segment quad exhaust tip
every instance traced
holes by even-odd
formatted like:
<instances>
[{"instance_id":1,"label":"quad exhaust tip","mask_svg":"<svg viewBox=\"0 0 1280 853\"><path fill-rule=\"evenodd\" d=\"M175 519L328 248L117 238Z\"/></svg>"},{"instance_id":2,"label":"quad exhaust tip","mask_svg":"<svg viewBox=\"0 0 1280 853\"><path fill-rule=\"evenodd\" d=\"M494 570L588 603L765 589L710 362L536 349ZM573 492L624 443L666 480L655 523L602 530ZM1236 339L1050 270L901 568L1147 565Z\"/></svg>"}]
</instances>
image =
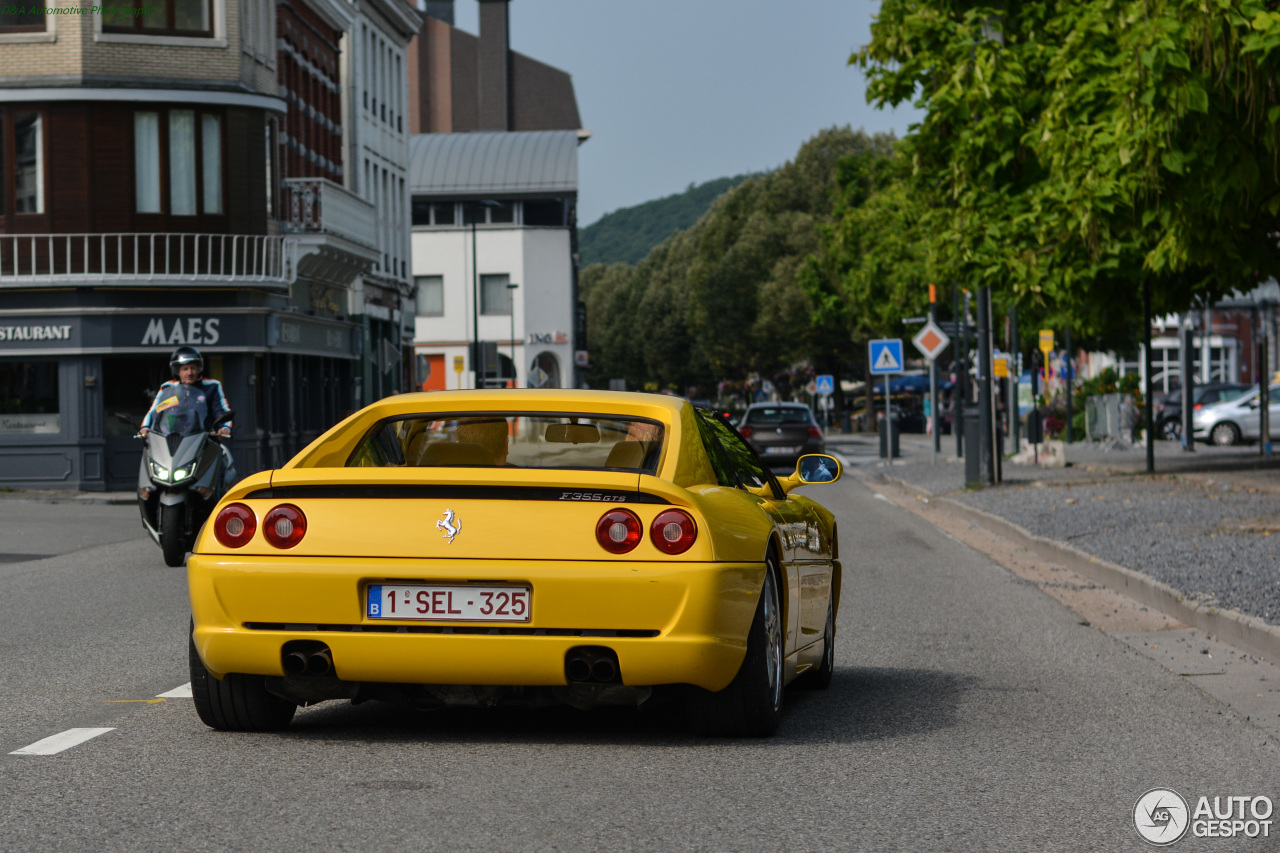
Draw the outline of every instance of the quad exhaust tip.
<instances>
[{"instance_id":1,"label":"quad exhaust tip","mask_svg":"<svg viewBox=\"0 0 1280 853\"><path fill-rule=\"evenodd\" d=\"M572 648L566 653L565 664L566 679L571 683L621 683L620 672L616 652L606 647L594 646L582 646Z\"/></svg>"}]
</instances>

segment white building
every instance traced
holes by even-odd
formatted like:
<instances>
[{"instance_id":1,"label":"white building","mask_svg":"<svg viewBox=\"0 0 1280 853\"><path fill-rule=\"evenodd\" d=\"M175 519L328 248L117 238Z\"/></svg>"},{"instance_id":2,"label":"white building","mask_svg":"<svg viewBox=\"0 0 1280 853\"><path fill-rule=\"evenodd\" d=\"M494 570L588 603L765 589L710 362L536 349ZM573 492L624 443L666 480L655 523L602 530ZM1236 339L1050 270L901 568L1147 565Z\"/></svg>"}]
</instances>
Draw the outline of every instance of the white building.
<instances>
[{"instance_id":1,"label":"white building","mask_svg":"<svg viewBox=\"0 0 1280 853\"><path fill-rule=\"evenodd\" d=\"M517 387L578 387L576 364L583 366L587 356L574 345L581 338L577 296L576 235L577 150L584 133L570 131L488 132L413 135L410 142L410 190L412 197L412 248L416 322L414 342L417 386L423 391L483 387L486 371L492 387L514 382ZM473 365L469 347L476 340L497 343L497 363Z\"/></svg>"},{"instance_id":2,"label":"white building","mask_svg":"<svg viewBox=\"0 0 1280 853\"><path fill-rule=\"evenodd\" d=\"M409 197L407 183L409 124L409 92L406 47L422 25L422 17L405 0L347 0L355 20L343 37L341 55L344 128L343 153L346 186L374 206L378 258L371 269L357 279L350 292L349 314L363 321L364 372L359 381L358 405L404 390L409 378L402 362L413 336L409 231Z\"/></svg>"}]
</instances>

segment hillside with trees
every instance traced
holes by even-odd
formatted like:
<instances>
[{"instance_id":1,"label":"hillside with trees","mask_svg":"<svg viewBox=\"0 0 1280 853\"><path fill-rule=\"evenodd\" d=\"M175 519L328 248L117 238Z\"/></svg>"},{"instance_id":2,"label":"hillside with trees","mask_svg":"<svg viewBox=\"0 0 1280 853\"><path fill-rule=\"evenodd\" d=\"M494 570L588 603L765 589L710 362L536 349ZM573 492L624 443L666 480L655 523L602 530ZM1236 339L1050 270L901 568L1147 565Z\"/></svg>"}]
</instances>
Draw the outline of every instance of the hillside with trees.
<instances>
[{"instance_id":1,"label":"hillside with trees","mask_svg":"<svg viewBox=\"0 0 1280 853\"><path fill-rule=\"evenodd\" d=\"M686 191L609 213L579 231L579 248L584 266L599 263L620 263L635 264L644 259L653 248L677 232L691 228L710 207L716 199L752 176L746 174L709 181L698 185L691 184Z\"/></svg>"},{"instance_id":2,"label":"hillside with trees","mask_svg":"<svg viewBox=\"0 0 1280 853\"><path fill-rule=\"evenodd\" d=\"M909 199L900 189L900 162L893 137L868 135L845 128L825 130L803 144L793 161L766 175L751 177L717 199L695 225L666 239L635 266L621 263L591 265L582 272L581 285L587 311L592 368L588 376L593 387L607 387L610 379L626 379L629 388L670 389L689 396L720 397L741 393L748 384L770 379L784 394L816 372L857 377L867 330L879 317L919 310L927 293L922 257L911 243L919 237ZM862 249L849 243L862 237L861 229L894 244L896 254L882 268L851 269L843 252ZM835 215L867 209L860 227L840 230ZM871 297L881 300L864 321Z\"/></svg>"}]
</instances>

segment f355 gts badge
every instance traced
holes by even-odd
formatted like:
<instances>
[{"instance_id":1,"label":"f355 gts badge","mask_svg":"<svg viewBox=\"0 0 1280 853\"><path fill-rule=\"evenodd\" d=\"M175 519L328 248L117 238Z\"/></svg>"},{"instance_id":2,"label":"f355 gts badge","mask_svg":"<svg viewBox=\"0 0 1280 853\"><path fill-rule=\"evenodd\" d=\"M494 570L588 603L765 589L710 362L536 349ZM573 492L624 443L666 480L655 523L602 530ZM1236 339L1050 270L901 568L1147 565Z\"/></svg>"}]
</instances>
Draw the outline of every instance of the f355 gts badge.
<instances>
[{"instance_id":1,"label":"f355 gts badge","mask_svg":"<svg viewBox=\"0 0 1280 853\"><path fill-rule=\"evenodd\" d=\"M460 530L460 520L456 518L454 511L447 508L444 512L444 519L436 521L436 528L441 531L447 539L447 543L451 544Z\"/></svg>"}]
</instances>

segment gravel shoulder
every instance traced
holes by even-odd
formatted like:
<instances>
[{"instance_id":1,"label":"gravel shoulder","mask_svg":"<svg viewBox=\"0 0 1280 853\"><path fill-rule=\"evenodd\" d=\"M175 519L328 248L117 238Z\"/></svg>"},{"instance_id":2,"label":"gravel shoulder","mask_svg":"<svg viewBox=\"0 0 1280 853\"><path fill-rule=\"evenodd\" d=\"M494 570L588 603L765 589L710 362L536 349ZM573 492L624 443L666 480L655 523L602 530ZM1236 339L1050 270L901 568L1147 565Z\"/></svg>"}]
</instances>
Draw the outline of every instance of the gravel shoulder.
<instances>
[{"instance_id":1,"label":"gravel shoulder","mask_svg":"<svg viewBox=\"0 0 1280 853\"><path fill-rule=\"evenodd\" d=\"M1047 469L1005 464L1004 483L972 492L959 487L964 469L952 457L935 464L918 461L929 449L923 443L899 464L873 470L929 495L944 495L963 504L994 514L1037 535L1065 543L1168 584L1198 603L1227 608L1280 625L1280 472L1273 460L1261 461L1246 448L1230 453L1177 454L1166 447L1157 458L1157 470L1171 471L1147 476L1142 448L1108 458L1090 446L1068 448L1076 458L1070 468Z\"/></svg>"}]
</instances>

